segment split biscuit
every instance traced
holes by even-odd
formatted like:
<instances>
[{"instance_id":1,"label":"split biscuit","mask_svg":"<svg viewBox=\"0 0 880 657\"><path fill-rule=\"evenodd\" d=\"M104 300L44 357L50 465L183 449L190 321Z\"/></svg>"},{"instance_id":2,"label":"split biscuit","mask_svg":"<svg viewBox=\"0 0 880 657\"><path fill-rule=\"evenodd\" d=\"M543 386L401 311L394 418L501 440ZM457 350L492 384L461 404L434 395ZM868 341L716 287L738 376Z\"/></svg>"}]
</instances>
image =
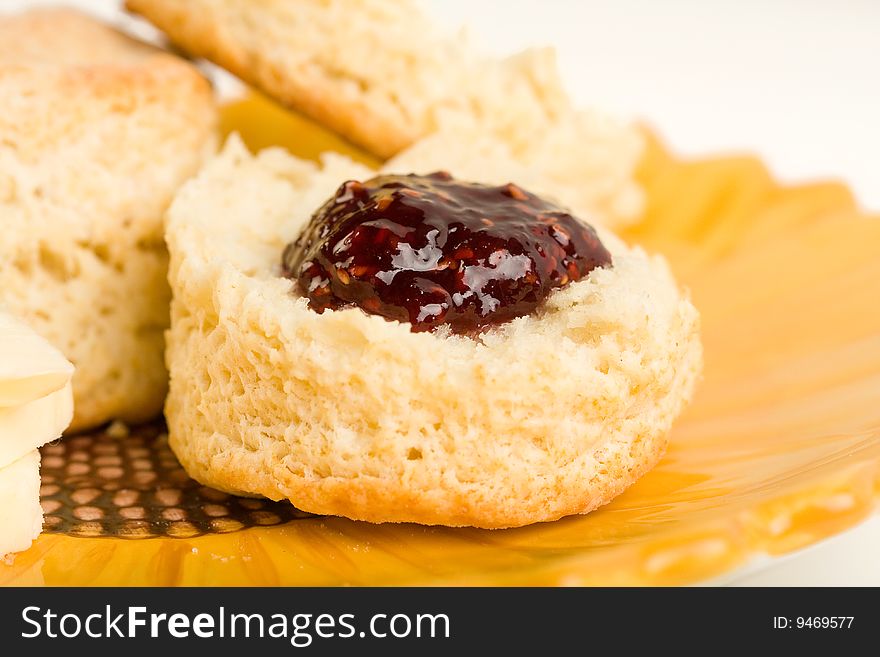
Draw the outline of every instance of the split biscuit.
<instances>
[{"instance_id":1,"label":"split biscuit","mask_svg":"<svg viewBox=\"0 0 880 657\"><path fill-rule=\"evenodd\" d=\"M271 148L254 157L233 137L222 152L179 192L166 217L173 299L167 358L172 381L166 407L171 446L189 473L201 482L234 493L289 500L301 510L375 522L405 522L493 528L517 526L590 511L612 499L659 461L674 418L690 398L701 367L698 313L674 280L664 260L627 246L601 227L598 232L614 263L552 293L539 311L494 327L475 338L441 332L412 332L409 325L350 308L315 313L280 270L281 252L343 180L369 178L375 173L339 155L327 154L320 166Z\"/></svg>"}]
</instances>

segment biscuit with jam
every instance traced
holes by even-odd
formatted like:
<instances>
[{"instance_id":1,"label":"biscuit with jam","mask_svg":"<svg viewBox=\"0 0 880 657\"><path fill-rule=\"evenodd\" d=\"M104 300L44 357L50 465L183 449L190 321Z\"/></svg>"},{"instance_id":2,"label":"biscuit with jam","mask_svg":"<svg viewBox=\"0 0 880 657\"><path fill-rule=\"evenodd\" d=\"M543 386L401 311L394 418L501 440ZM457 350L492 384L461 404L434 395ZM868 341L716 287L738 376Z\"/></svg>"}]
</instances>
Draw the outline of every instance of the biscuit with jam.
<instances>
[{"instance_id":1,"label":"biscuit with jam","mask_svg":"<svg viewBox=\"0 0 880 657\"><path fill-rule=\"evenodd\" d=\"M611 233L516 184L478 185L440 173L416 176L398 170L377 174L338 155L326 155L320 166L272 148L254 157L235 139L181 190L166 216L173 298L167 357L172 380L166 410L172 448L193 478L233 493L288 499L301 510L375 522L404 522L493 528L517 526L587 512L611 500L655 464L663 453L671 424L691 395L702 364L698 314L661 259L625 245Z\"/></svg>"}]
</instances>

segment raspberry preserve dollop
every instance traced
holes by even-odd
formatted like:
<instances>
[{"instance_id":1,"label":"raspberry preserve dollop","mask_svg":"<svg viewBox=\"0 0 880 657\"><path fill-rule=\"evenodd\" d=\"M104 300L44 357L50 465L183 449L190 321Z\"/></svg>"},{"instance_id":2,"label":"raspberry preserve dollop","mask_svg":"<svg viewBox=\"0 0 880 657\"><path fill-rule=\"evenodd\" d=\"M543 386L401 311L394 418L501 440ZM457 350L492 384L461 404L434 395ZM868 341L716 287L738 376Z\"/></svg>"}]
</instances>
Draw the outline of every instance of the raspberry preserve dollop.
<instances>
[{"instance_id":1,"label":"raspberry preserve dollop","mask_svg":"<svg viewBox=\"0 0 880 657\"><path fill-rule=\"evenodd\" d=\"M340 186L335 195L316 212L297 239L285 248L282 258L283 275L294 280L314 311L357 306L369 313L410 323L413 331L432 330L446 323L454 333L472 333L532 312L555 289L581 279L594 268L611 265L611 258L593 228L573 217L567 210L513 185L491 186L454 180L448 173L439 172L428 175L380 175L364 182L349 181Z\"/></svg>"}]
</instances>

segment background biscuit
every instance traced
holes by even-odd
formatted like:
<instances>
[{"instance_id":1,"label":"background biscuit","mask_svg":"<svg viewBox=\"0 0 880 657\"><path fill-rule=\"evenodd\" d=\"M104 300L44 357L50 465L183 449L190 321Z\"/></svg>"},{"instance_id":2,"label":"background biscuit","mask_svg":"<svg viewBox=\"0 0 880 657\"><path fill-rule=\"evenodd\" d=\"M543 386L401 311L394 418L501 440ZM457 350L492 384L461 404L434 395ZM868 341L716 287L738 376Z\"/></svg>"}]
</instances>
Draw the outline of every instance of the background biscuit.
<instances>
[{"instance_id":1,"label":"background biscuit","mask_svg":"<svg viewBox=\"0 0 880 657\"><path fill-rule=\"evenodd\" d=\"M543 171L558 199L592 214L592 220L615 226L634 221L642 210L642 195L632 176L641 152L641 137L633 127L592 112L575 111L559 79L552 49L531 50L500 60L480 55L464 36L447 34L409 0L260 0L127 0L127 7L149 19L187 52L210 59L286 105L310 116L381 158L389 158L428 137L417 157L426 164L428 151L441 155L431 160L440 169L445 161L470 157L476 171L484 168L480 152L492 151L494 158L488 164L508 161L512 169ZM558 192L568 189L568 199Z\"/></svg>"},{"instance_id":2,"label":"background biscuit","mask_svg":"<svg viewBox=\"0 0 880 657\"><path fill-rule=\"evenodd\" d=\"M58 348L74 363L75 417L71 429L83 429L114 418L137 422L159 414L167 387L167 374L163 364L163 333L168 323L167 259L161 217L178 185L195 172L214 145L215 108L210 85L190 64L130 39L74 11L47 10L0 18L0 244L0 301Z\"/></svg>"}]
</instances>

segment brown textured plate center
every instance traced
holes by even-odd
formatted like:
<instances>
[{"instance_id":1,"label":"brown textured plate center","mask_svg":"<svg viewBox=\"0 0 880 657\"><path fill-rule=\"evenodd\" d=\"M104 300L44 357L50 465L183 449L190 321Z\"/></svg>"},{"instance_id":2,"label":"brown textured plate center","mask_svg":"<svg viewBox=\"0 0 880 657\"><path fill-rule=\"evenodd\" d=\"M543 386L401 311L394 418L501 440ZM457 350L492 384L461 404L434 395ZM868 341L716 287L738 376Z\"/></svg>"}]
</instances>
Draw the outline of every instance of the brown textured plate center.
<instances>
[{"instance_id":1,"label":"brown textured plate center","mask_svg":"<svg viewBox=\"0 0 880 657\"><path fill-rule=\"evenodd\" d=\"M113 437L112 432L102 431L69 437L41 448L41 502L45 513L44 532L86 537L154 538L163 537L188 538L206 534L229 533L250 527L278 525L310 516L285 502L239 497L203 486L188 476L168 446L166 429L162 421L134 427L126 437Z\"/></svg>"}]
</instances>

